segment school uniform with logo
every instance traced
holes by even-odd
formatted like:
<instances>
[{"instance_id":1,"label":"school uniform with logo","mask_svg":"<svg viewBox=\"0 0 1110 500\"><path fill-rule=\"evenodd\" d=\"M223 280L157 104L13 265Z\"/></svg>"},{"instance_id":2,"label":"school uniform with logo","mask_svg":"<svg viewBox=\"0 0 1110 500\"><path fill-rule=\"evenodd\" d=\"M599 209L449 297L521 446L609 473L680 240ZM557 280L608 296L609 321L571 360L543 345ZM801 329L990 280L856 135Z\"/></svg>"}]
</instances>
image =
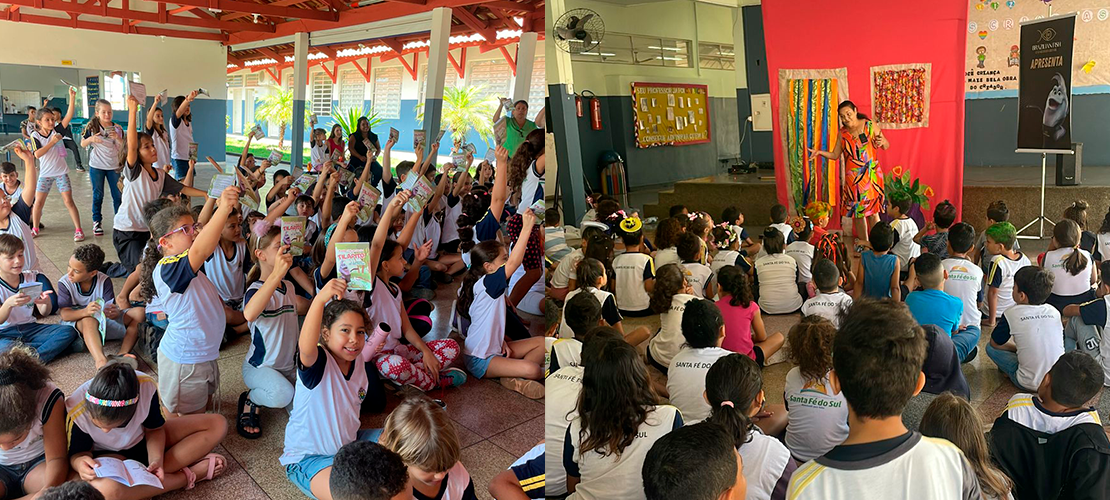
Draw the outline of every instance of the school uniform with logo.
<instances>
[{"instance_id":1,"label":"school uniform with logo","mask_svg":"<svg viewBox=\"0 0 1110 500\"><path fill-rule=\"evenodd\" d=\"M275 408L284 408L292 401L294 394L293 378L295 373L294 358L296 353L299 330L293 283L284 279L268 300L262 312L252 321L247 323L252 339L243 363L243 379L250 392L251 401L259 405ZM255 281L248 288L242 301L245 306L263 286L264 281Z\"/></svg>"},{"instance_id":2,"label":"school uniform with logo","mask_svg":"<svg viewBox=\"0 0 1110 500\"><path fill-rule=\"evenodd\" d=\"M685 347L676 355L672 358L667 375L667 387L670 398L670 403L677 407L688 424L694 424L709 417L711 409L704 397L706 374L717 360L733 353L720 347L696 348Z\"/></svg>"},{"instance_id":3,"label":"school uniform with logo","mask_svg":"<svg viewBox=\"0 0 1110 500\"><path fill-rule=\"evenodd\" d=\"M6 320L0 324L0 342L10 343L21 342L37 351L40 361L47 363L66 350L77 336L77 332L72 326L59 324L45 324L36 322L35 311L38 306L27 305L12 308ZM36 271L24 271L19 274L17 283L11 284L0 278L0 304L19 292L19 285L35 282L42 284L42 292L54 292L53 286L45 275ZM58 305L57 293L48 293L50 306L47 312L51 314L57 311Z\"/></svg>"},{"instance_id":4,"label":"school uniform with logo","mask_svg":"<svg viewBox=\"0 0 1110 500\"><path fill-rule=\"evenodd\" d=\"M631 444L625 448L618 458L615 453L603 454L597 451L581 449L582 437L581 419L576 417L567 429L562 460L568 476L580 478L576 491L569 496L567 500L600 500L604 499L645 500L641 471L646 455L654 443L664 435L683 426L682 416L675 406L659 405L650 408L646 419L639 427Z\"/></svg>"},{"instance_id":5,"label":"school uniform with logo","mask_svg":"<svg viewBox=\"0 0 1110 500\"><path fill-rule=\"evenodd\" d=\"M661 327L659 331L649 342L647 353L649 361L665 370L670 364L672 359L680 350L685 341L681 328L681 320L687 302L697 297L693 295L679 293L673 296L668 310L661 314L660 319Z\"/></svg>"},{"instance_id":6,"label":"school uniform with logo","mask_svg":"<svg viewBox=\"0 0 1110 500\"><path fill-rule=\"evenodd\" d=\"M546 373L554 372L564 367L577 366L581 364L581 354L583 346L582 342L573 338L559 338L552 342L549 354L549 366Z\"/></svg>"},{"instance_id":7,"label":"school uniform with logo","mask_svg":"<svg viewBox=\"0 0 1110 500\"><path fill-rule=\"evenodd\" d=\"M756 260L754 264L756 277L759 285L759 292L758 303L762 311L768 314L786 314L795 312L802 306L803 300L796 285L797 273L797 262L792 258L784 254L781 253L762 257Z\"/></svg>"},{"instance_id":8,"label":"school uniform with logo","mask_svg":"<svg viewBox=\"0 0 1110 500\"><path fill-rule=\"evenodd\" d=\"M798 283L808 283L812 281L811 269L814 256L814 246L808 242L804 241L796 241L786 246L784 253L792 258L797 262L798 270Z\"/></svg>"},{"instance_id":9,"label":"school uniform with logo","mask_svg":"<svg viewBox=\"0 0 1110 500\"><path fill-rule=\"evenodd\" d=\"M221 243L217 245L216 249L206 261L204 269L206 273L218 292L221 300L234 310L241 310L244 304L245 282L244 264L248 259L246 241L238 241L233 244L232 256L228 256Z\"/></svg>"},{"instance_id":10,"label":"school uniform with logo","mask_svg":"<svg viewBox=\"0 0 1110 500\"><path fill-rule=\"evenodd\" d=\"M147 464L147 453L145 441L145 431L159 429L166 423L159 401L158 387L155 382L154 378L142 372L136 372L139 383L139 390L134 416L122 425L106 432L95 423L89 414L89 407L95 404L86 400L91 380L84 383L67 397L66 404L68 410L67 429L70 438L69 451L71 455L86 452L92 452L93 456L112 454L122 455L127 459L137 460Z\"/></svg>"},{"instance_id":11,"label":"school uniform with logo","mask_svg":"<svg viewBox=\"0 0 1110 500\"><path fill-rule=\"evenodd\" d=\"M9 234L17 237L22 241L24 250L24 260L23 271L34 271L38 270L38 265L36 247L34 243L31 228L19 217L14 212L14 205L13 208L13 213L7 217L7 227L0 229L0 234ZM23 203L21 198L18 203Z\"/></svg>"},{"instance_id":12,"label":"school uniform with logo","mask_svg":"<svg viewBox=\"0 0 1110 500\"><path fill-rule=\"evenodd\" d=\"M1036 305L1016 304L1005 311L990 336L994 343L1000 345L1006 344L1011 338L1016 346L1016 353L1005 351L988 346L988 354L996 363L1002 371L1007 373L1018 387L1033 390L1039 387L1042 380L1058 359L1064 353L1063 330L1059 312L1049 304Z\"/></svg>"},{"instance_id":13,"label":"school uniform with logo","mask_svg":"<svg viewBox=\"0 0 1110 500\"><path fill-rule=\"evenodd\" d=\"M150 237L150 231L142 212L144 205L164 195L177 194L184 188L182 184L157 168L152 168L153 176L147 173L140 161L131 164L127 164L123 170L123 188L120 205L114 216L112 241L123 265L129 270L133 270L141 259L143 251Z\"/></svg>"},{"instance_id":14,"label":"school uniform with logo","mask_svg":"<svg viewBox=\"0 0 1110 500\"><path fill-rule=\"evenodd\" d=\"M892 229L898 234L898 240L890 252L897 255L900 261L900 270L903 272L907 271L911 260L919 256L921 252L921 246L913 241L919 229L915 221L912 218L904 217L891 222Z\"/></svg>"},{"instance_id":15,"label":"school uniform with logo","mask_svg":"<svg viewBox=\"0 0 1110 500\"><path fill-rule=\"evenodd\" d=\"M619 310L637 316L650 314L650 294L644 289L644 281L655 279L655 269L653 260L651 256L638 252L623 254L614 258L612 264L615 273L616 291L616 302Z\"/></svg>"},{"instance_id":16,"label":"school uniform with logo","mask_svg":"<svg viewBox=\"0 0 1110 500\"><path fill-rule=\"evenodd\" d=\"M1043 266L1053 274L1054 279L1052 293L1047 301L1061 311L1066 305L1079 304L1095 298L1092 288L1091 274L1094 267L1093 256L1085 250L1077 248L1062 248L1046 252L1044 259ZM1073 274L1066 269L1066 262L1074 252L1079 252L1085 260L1086 264L1077 274Z\"/></svg>"},{"instance_id":17,"label":"school uniform with logo","mask_svg":"<svg viewBox=\"0 0 1110 500\"><path fill-rule=\"evenodd\" d=\"M785 443L795 458L800 462L806 462L824 454L844 441L848 435L848 410L846 400L842 393L834 393L827 374L819 380L807 380L801 373L799 367L794 367L786 375L784 387L784 402L789 412Z\"/></svg>"},{"instance_id":18,"label":"school uniform with logo","mask_svg":"<svg viewBox=\"0 0 1110 500\"><path fill-rule=\"evenodd\" d=\"M67 273L58 281L56 291L58 298L58 309L66 308L81 309L86 307L98 298L104 301L103 308L115 302L114 288L110 278L105 274L98 271L94 276L86 292L81 285L73 282ZM105 340L122 340L126 333L126 328L121 318L113 319L105 318L107 322L105 329ZM75 322L62 321L61 324L75 325ZM128 305L124 304L120 309L126 309Z\"/></svg>"},{"instance_id":19,"label":"school uniform with logo","mask_svg":"<svg viewBox=\"0 0 1110 500\"><path fill-rule=\"evenodd\" d=\"M686 280L693 290L693 295L699 298L706 298L706 294L705 290L708 285L713 282L714 277L713 273L708 265L698 262L687 262L680 265L685 273ZM707 297L711 299L715 297Z\"/></svg>"},{"instance_id":20,"label":"school uniform with logo","mask_svg":"<svg viewBox=\"0 0 1110 500\"><path fill-rule=\"evenodd\" d=\"M587 289L598 301L601 305L602 309L602 317L610 326L622 321L622 317L613 294L589 285L586 289L580 288L573 290L567 294L564 302L564 306L575 296ZM566 339L574 338L575 333L566 322L565 313L561 319L558 333L558 337Z\"/></svg>"},{"instance_id":21,"label":"school uniform with logo","mask_svg":"<svg viewBox=\"0 0 1110 500\"><path fill-rule=\"evenodd\" d=\"M816 315L828 319L835 326L839 326L840 315L850 309L853 303L852 296L839 289L837 291L830 293L819 292L817 295L805 301L801 309L803 316Z\"/></svg>"},{"instance_id":22,"label":"school uniform with logo","mask_svg":"<svg viewBox=\"0 0 1110 500\"><path fill-rule=\"evenodd\" d=\"M545 439L548 468L547 473L547 495L556 496L566 494L566 471L562 460L566 431L576 415L575 411L582 386L584 367L575 365L562 367L545 378Z\"/></svg>"},{"instance_id":23,"label":"school uniform with logo","mask_svg":"<svg viewBox=\"0 0 1110 500\"><path fill-rule=\"evenodd\" d=\"M64 403L65 397L53 382L46 381L44 385L35 395L35 412L30 426L22 440L7 449L0 449L0 482L5 488L7 495L14 498L25 495L23 484L27 476L35 466L45 460L45 443L43 427L49 420L56 405Z\"/></svg>"},{"instance_id":24,"label":"school uniform with logo","mask_svg":"<svg viewBox=\"0 0 1110 500\"><path fill-rule=\"evenodd\" d=\"M788 449L778 439L765 435L759 427L752 425L748 441L740 446L738 451L741 456L743 465L743 474L747 483L747 498L759 499L784 498L791 477L798 465L792 458Z\"/></svg>"},{"instance_id":25,"label":"school uniform with logo","mask_svg":"<svg viewBox=\"0 0 1110 500\"><path fill-rule=\"evenodd\" d=\"M584 254L581 249L575 249L560 261L552 275L551 284L552 288L565 288L569 286L569 280L576 279L576 268L578 263L584 258Z\"/></svg>"},{"instance_id":26,"label":"school uniform with logo","mask_svg":"<svg viewBox=\"0 0 1110 500\"><path fill-rule=\"evenodd\" d=\"M1002 255L994 255L987 277L987 283L989 287L997 289L996 304L996 318L1001 316L1008 308L1014 305L1013 292L1014 274L1023 267L1031 265L1030 260L1023 254L1018 254L1018 258L1014 261Z\"/></svg>"}]
</instances>

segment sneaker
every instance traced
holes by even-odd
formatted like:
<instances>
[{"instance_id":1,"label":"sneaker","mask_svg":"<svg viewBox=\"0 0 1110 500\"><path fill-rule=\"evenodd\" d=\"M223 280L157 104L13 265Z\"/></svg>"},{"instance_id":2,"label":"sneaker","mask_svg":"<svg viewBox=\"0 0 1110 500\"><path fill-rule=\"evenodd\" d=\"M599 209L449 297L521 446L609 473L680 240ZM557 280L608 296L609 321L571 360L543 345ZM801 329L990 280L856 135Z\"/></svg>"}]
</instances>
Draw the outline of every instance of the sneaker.
<instances>
[{"instance_id":1,"label":"sneaker","mask_svg":"<svg viewBox=\"0 0 1110 500\"><path fill-rule=\"evenodd\" d=\"M32 228L31 232L33 238L37 238L37 237L39 234L40 230L37 228Z\"/></svg>"},{"instance_id":2,"label":"sneaker","mask_svg":"<svg viewBox=\"0 0 1110 500\"><path fill-rule=\"evenodd\" d=\"M452 367L440 372L439 387L443 388L450 387L458 387L464 384L467 378L465 372L461 369Z\"/></svg>"},{"instance_id":3,"label":"sneaker","mask_svg":"<svg viewBox=\"0 0 1110 500\"><path fill-rule=\"evenodd\" d=\"M102 222L98 221L94 221L93 224L93 230L94 236L103 236L104 234L103 228L102 226Z\"/></svg>"},{"instance_id":4,"label":"sneaker","mask_svg":"<svg viewBox=\"0 0 1110 500\"><path fill-rule=\"evenodd\" d=\"M77 164L76 169L78 172L85 172L86 170L84 166L82 165L78 165Z\"/></svg>"},{"instance_id":5,"label":"sneaker","mask_svg":"<svg viewBox=\"0 0 1110 500\"><path fill-rule=\"evenodd\" d=\"M85 237L84 233L81 229L77 229L74 234L74 242L80 242L84 241Z\"/></svg>"},{"instance_id":6,"label":"sneaker","mask_svg":"<svg viewBox=\"0 0 1110 500\"><path fill-rule=\"evenodd\" d=\"M976 345L972 350L968 352L967 356L960 362L962 363L966 363L970 362L975 359L978 353L978 348Z\"/></svg>"},{"instance_id":7,"label":"sneaker","mask_svg":"<svg viewBox=\"0 0 1110 500\"><path fill-rule=\"evenodd\" d=\"M539 399L544 397L545 393L544 385L536 381L522 378L501 377L501 382L504 387L519 393L530 399Z\"/></svg>"}]
</instances>

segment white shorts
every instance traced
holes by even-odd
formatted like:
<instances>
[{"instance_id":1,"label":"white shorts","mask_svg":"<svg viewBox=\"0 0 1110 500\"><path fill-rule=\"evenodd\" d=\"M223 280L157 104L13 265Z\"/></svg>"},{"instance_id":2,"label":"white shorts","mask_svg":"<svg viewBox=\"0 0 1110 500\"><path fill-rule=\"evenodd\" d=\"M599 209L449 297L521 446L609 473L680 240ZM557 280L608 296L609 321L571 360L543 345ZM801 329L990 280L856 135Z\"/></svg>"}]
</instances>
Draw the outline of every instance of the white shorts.
<instances>
[{"instance_id":1,"label":"white shorts","mask_svg":"<svg viewBox=\"0 0 1110 500\"><path fill-rule=\"evenodd\" d=\"M216 360L193 364L179 364L168 358L159 349L158 354L158 385L162 403L169 413L187 414L203 412L206 408L209 397L215 394L219 385L219 368Z\"/></svg>"}]
</instances>

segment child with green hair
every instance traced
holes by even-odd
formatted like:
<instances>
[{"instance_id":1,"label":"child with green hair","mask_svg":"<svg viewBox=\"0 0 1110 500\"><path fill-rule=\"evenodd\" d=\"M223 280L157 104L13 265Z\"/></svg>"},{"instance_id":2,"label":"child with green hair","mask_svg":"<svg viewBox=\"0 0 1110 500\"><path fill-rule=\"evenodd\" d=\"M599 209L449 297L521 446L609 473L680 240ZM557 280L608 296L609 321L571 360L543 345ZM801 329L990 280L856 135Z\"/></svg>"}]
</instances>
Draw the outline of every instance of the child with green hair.
<instances>
[{"instance_id":1,"label":"child with green hair","mask_svg":"<svg viewBox=\"0 0 1110 500\"><path fill-rule=\"evenodd\" d=\"M1015 249L1017 230L1010 222L998 222L991 225L985 232L986 241L985 250L986 254L994 255L986 275L987 289L987 316L983 321L984 326L993 325L996 319L1007 309L1015 304L1013 294L1014 276L1020 268L1031 265L1031 261L1023 254Z\"/></svg>"}]
</instances>

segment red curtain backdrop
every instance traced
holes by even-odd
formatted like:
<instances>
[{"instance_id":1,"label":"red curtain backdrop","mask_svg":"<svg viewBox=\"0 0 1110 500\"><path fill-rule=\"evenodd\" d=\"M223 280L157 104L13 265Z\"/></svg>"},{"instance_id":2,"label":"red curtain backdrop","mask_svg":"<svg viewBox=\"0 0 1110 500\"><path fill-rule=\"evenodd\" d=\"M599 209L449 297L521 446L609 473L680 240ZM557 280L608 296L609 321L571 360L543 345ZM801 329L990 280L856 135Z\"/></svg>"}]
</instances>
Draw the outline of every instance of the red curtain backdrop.
<instances>
[{"instance_id":1,"label":"red curtain backdrop","mask_svg":"<svg viewBox=\"0 0 1110 500\"><path fill-rule=\"evenodd\" d=\"M964 82L967 17L967 2L944 0L932 2L899 2L871 0L792 0L763 2L762 6L773 119L775 172L779 202L791 207L780 122L779 70L848 69L848 96L858 107L859 111L873 117L871 67L915 63L931 63L928 127L897 130L883 129L891 147L877 154L888 185L893 167L900 165L934 189L935 195L929 198L932 206L947 198L960 210L963 180L964 130ZM830 223L839 223L839 211ZM928 221L933 218L930 210L925 214Z\"/></svg>"}]
</instances>

